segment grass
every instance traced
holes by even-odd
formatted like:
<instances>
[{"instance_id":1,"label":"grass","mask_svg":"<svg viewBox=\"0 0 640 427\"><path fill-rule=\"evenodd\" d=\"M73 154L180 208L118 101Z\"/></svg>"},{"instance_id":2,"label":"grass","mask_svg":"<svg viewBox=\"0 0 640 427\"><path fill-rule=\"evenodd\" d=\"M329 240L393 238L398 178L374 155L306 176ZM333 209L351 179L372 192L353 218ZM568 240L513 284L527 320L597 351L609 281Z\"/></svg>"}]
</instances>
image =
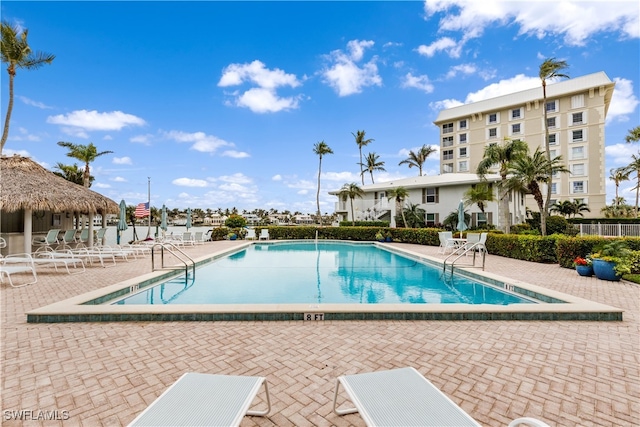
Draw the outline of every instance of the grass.
<instances>
[{"instance_id":1,"label":"grass","mask_svg":"<svg viewBox=\"0 0 640 427\"><path fill-rule=\"evenodd\" d=\"M623 276L623 279L639 284L640 284L640 274L627 274Z\"/></svg>"}]
</instances>

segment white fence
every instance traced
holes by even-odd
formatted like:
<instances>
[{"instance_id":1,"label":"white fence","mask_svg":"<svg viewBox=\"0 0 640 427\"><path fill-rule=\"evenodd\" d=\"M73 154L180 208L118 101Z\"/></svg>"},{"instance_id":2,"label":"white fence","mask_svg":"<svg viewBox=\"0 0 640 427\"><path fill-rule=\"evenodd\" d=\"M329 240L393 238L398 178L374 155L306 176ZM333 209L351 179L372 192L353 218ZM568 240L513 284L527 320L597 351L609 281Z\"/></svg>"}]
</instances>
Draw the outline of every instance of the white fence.
<instances>
[{"instance_id":1,"label":"white fence","mask_svg":"<svg viewBox=\"0 0 640 427\"><path fill-rule=\"evenodd\" d=\"M579 227L580 236L593 235L607 237L623 237L627 236L632 237L640 237L640 224L599 224L580 224L576 226Z\"/></svg>"}]
</instances>

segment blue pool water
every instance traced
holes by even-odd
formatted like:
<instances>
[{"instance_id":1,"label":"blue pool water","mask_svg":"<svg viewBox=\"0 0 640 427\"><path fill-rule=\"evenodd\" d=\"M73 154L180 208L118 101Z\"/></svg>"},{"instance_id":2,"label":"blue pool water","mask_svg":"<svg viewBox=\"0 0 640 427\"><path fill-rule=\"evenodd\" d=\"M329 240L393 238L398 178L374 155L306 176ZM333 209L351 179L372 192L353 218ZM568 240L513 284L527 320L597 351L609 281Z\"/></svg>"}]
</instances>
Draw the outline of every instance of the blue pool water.
<instances>
[{"instance_id":1,"label":"blue pool water","mask_svg":"<svg viewBox=\"0 0 640 427\"><path fill-rule=\"evenodd\" d=\"M217 259L197 269L196 280L185 281L184 275L157 285L119 301L113 304L311 304L321 303L382 304L398 303L421 304L446 304L453 303L503 305L534 302L488 285L484 285L463 277L454 276L453 280L442 280L442 268L430 266L413 259L377 247L371 244L356 244L333 242L284 242L278 243L256 244L226 257Z\"/></svg>"}]
</instances>

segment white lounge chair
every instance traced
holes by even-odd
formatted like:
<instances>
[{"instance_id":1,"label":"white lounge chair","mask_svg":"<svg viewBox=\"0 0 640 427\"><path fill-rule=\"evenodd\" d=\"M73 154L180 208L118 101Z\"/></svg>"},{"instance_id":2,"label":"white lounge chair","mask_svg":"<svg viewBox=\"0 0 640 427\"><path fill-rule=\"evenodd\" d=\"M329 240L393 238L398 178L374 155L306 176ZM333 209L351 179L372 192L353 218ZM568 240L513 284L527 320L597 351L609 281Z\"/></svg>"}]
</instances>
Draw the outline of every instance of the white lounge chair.
<instances>
[{"instance_id":1,"label":"white lounge chair","mask_svg":"<svg viewBox=\"0 0 640 427\"><path fill-rule=\"evenodd\" d=\"M268 229L264 228L260 230L259 240L269 240L269 233Z\"/></svg>"},{"instance_id":2,"label":"white lounge chair","mask_svg":"<svg viewBox=\"0 0 640 427\"><path fill-rule=\"evenodd\" d=\"M255 229L253 229L249 228L248 230L247 228L247 233L245 237L246 240L255 240L256 238L256 236Z\"/></svg>"},{"instance_id":3,"label":"white lounge chair","mask_svg":"<svg viewBox=\"0 0 640 427\"><path fill-rule=\"evenodd\" d=\"M59 229L52 229L47 232L46 236L36 236L32 238L32 245L38 246L37 251L44 250L48 248L56 248L59 242L58 239L58 235L61 230Z\"/></svg>"},{"instance_id":4,"label":"white lounge chair","mask_svg":"<svg viewBox=\"0 0 640 427\"><path fill-rule=\"evenodd\" d=\"M0 264L0 283L4 283L3 277L6 277L10 285L15 288L26 286L37 282L37 277L34 262L33 264L33 259L30 254L16 254L3 257ZM29 282L19 285L14 285L11 274L31 273L33 280Z\"/></svg>"},{"instance_id":5,"label":"white lounge chair","mask_svg":"<svg viewBox=\"0 0 640 427\"><path fill-rule=\"evenodd\" d=\"M60 247L64 248L68 248L75 247L77 243L76 236L76 230L74 229L67 229L69 230L64 230L64 231L61 242L60 243Z\"/></svg>"},{"instance_id":6,"label":"white lounge chair","mask_svg":"<svg viewBox=\"0 0 640 427\"><path fill-rule=\"evenodd\" d=\"M518 427L523 425L533 427L551 427L546 423L537 419L529 417L524 417L513 420L509 423L508 427Z\"/></svg>"},{"instance_id":7,"label":"white lounge chair","mask_svg":"<svg viewBox=\"0 0 640 427\"><path fill-rule=\"evenodd\" d=\"M201 245L203 245L204 244L206 240L205 239L204 232L199 231L194 233L193 238L194 244Z\"/></svg>"},{"instance_id":8,"label":"white lounge chair","mask_svg":"<svg viewBox=\"0 0 640 427\"><path fill-rule=\"evenodd\" d=\"M128 425L131 426L238 426L245 415L264 416L268 414L271 408L267 383L265 377L234 376L192 373L186 373L170 387ZM250 406L263 384L266 395L267 410L249 411Z\"/></svg>"}]
</instances>

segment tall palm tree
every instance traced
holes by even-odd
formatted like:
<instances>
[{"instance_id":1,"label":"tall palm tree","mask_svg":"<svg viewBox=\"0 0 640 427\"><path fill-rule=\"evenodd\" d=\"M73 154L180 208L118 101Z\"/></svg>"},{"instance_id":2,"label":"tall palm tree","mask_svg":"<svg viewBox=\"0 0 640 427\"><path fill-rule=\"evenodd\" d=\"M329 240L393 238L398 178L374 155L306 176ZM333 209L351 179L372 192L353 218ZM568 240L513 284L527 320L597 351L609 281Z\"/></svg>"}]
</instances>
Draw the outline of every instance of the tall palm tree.
<instances>
[{"instance_id":1,"label":"tall palm tree","mask_svg":"<svg viewBox=\"0 0 640 427\"><path fill-rule=\"evenodd\" d=\"M640 190L640 152L636 155L631 155L632 161L626 168L628 170L632 173L635 173L636 177L636 185L634 188L636 191L636 197L634 210L634 214L637 219L638 215L639 200Z\"/></svg>"},{"instance_id":2,"label":"tall palm tree","mask_svg":"<svg viewBox=\"0 0 640 427\"><path fill-rule=\"evenodd\" d=\"M590 209L587 204L584 203L577 200L576 200L571 203L571 214L574 218L577 215L584 216L583 212L590 212Z\"/></svg>"},{"instance_id":3,"label":"tall palm tree","mask_svg":"<svg viewBox=\"0 0 640 427\"><path fill-rule=\"evenodd\" d=\"M635 128L631 129L630 129L628 134L625 138L626 143L629 143L636 142L640 141L640 126L636 126Z\"/></svg>"},{"instance_id":4,"label":"tall palm tree","mask_svg":"<svg viewBox=\"0 0 640 427\"><path fill-rule=\"evenodd\" d=\"M509 170L513 162L520 157L527 154L528 147L525 142L517 139L513 140L505 138L504 143L499 145L497 144L492 144L486 147L484 151L482 160L478 164L476 172L478 176L482 179L488 174L491 168L498 166L501 180L498 184L501 222L504 233L510 233L510 218L507 181Z\"/></svg>"},{"instance_id":5,"label":"tall palm tree","mask_svg":"<svg viewBox=\"0 0 640 427\"><path fill-rule=\"evenodd\" d=\"M485 182L482 182L478 184L469 188L464 194L463 198L465 206L470 206L476 204L483 214L485 213L485 209L487 205L487 202L495 201L494 193L492 188Z\"/></svg>"},{"instance_id":6,"label":"tall palm tree","mask_svg":"<svg viewBox=\"0 0 640 427\"><path fill-rule=\"evenodd\" d=\"M94 161L99 157L103 155L113 153L112 151L106 151L98 152L97 149L93 143L89 143L89 145L76 144L69 142L60 141L57 145L67 148L69 151L66 156L77 159L85 163L83 182L84 187L89 188L91 184L90 176L90 163Z\"/></svg>"},{"instance_id":7,"label":"tall palm tree","mask_svg":"<svg viewBox=\"0 0 640 427\"><path fill-rule=\"evenodd\" d=\"M418 204L408 203L406 208L402 209L408 224L412 228L420 228L425 226L425 215L426 211L424 209L420 208Z\"/></svg>"},{"instance_id":8,"label":"tall palm tree","mask_svg":"<svg viewBox=\"0 0 640 427\"><path fill-rule=\"evenodd\" d=\"M574 210L573 204L570 200L560 201L555 203L550 206L549 211L552 213L558 213L564 217L570 217Z\"/></svg>"},{"instance_id":9,"label":"tall palm tree","mask_svg":"<svg viewBox=\"0 0 640 427\"><path fill-rule=\"evenodd\" d=\"M409 168L413 167L417 167L419 170L419 176L422 176L423 169L423 165L429 156L438 150L432 147L425 144L419 149L415 152L411 150L409 152L408 158L401 161L398 165L408 164Z\"/></svg>"},{"instance_id":10,"label":"tall palm tree","mask_svg":"<svg viewBox=\"0 0 640 427\"><path fill-rule=\"evenodd\" d=\"M349 184L344 184L340 190L338 194L342 199L349 198L350 200L351 211L352 221L352 225L355 226L355 219L353 201L356 197L361 199L365 194L363 190L355 183L351 183Z\"/></svg>"},{"instance_id":11,"label":"tall palm tree","mask_svg":"<svg viewBox=\"0 0 640 427\"><path fill-rule=\"evenodd\" d=\"M569 171L563 163L561 156L554 157L551 161L548 161L544 152L543 153L538 146L532 156L528 154L515 159L509 170L510 177L508 179L507 186L510 190L523 191L533 196L537 204L542 217L542 213L544 209L544 200L540 186L547 183L552 180L552 175L556 173L568 173ZM546 236L546 229L541 229L542 235Z\"/></svg>"},{"instance_id":12,"label":"tall palm tree","mask_svg":"<svg viewBox=\"0 0 640 427\"><path fill-rule=\"evenodd\" d=\"M407 189L403 187L399 187L389 190L387 193L388 200L395 199L396 205L396 212L399 208L403 219L403 223L405 228L407 227L407 223L404 210L404 204L405 200L409 197L409 193Z\"/></svg>"},{"instance_id":13,"label":"tall palm tree","mask_svg":"<svg viewBox=\"0 0 640 427\"><path fill-rule=\"evenodd\" d=\"M65 165L59 161L54 168L58 170L53 172L54 174L59 176L69 181L79 185L83 185L83 172L75 162L73 165ZM90 177L90 181L93 181L94 177Z\"/></svg>"},{"instance_id":14,"label":"tall palm tree","mask_svg":"<svg viewBox=\"0 0 640 427\"><path fill-rule=\"evenodd\" d=\"M364 185L363 165L362 148L363 147L374 141L374 139L365 139L366 130L361 130L363 131L358 130L355 135L352 133L355 139L355 141L359 148L360 161L359 164L361 168L362 185Z\"/></svg>"},{"instance_id":15,"label":"tall palm tree","mask_svg":"<svg viewBox=\"0 0 640 427\"><path fill-rule=\"evenodd\" d=\"M621 167L615 168L610 169L610 174L609 179L615 182L615 197L614 202L615 200L616 204L619 199L619 187L621 182L629 180L630 175L632 171L626 167Z\"/></svg>"},{"instance_id":16,"label":"tall palm tree","mask_svg":"<svg viewBox=\"0 0 640 427\"><path fill-rule=\"evenodd\" d=\"M539 66L539 77L541 81L543 92L543 109L545 133L544 147L547 161L552 162L549 141L549 129L547 113L547 100L546 83L548 79L569 78L569 76L561 72L568 67L567 62L553 58L548 58ZM541 233L546 236L546 219L551 198L552 181L550 178L547 182L547 190L540 219L541 221Z\"/></svg>"},{"instance_id":17,"label":"tall palm tree","mask_svg":"<svg viewBox=\"0 0 640 427\"><path fill-rule=\"evenodd\" d=\"M4 21L0 24L1 28L0 34L1 34L0 48L1 54L1 62L8 64L7 71L9 75L9 98L3 132L0 142L0 155L8 138L9 130L9 125L13 108L14 98L14 79L18 68L29 70L38 68L45 64L49 64L55 59L54 55L42 52L33 52L30 47L27 40L28 29L23 29L21 33L19 27L10 25L8 22Z\"/></svg>"},{"instance_id":18,"label":"tall palm tree","mask_svg":"<svg viewBox=\"0 0 640 427\"><path fill-rule=\"evenodd\" d=\"M333 154L332 150L324 141L320 141L315 144L313 150L315 154L319 156L319 165L317 183L317 193L316 197L317 205L317 212L318 220L320 221L320 225L322 225L320 205L319 199L320 189L321 168L323 156L329 154Z\"/></svg>"},{"instance_id":19,"label":"tall palm tree","mask_svg":"<svg viewBox=\"0 0 640 427\"><path fill-rule=\"evenodd\" d=\"M383 161L378 161L380 156L373 152L367 155L366 159L366 163L360 165L365 168L362 170L362 174L369 172L372 180L372 184L374 184L373 171L385 171L384 164L386 163Z\"/></svg>"}]
</instances>

